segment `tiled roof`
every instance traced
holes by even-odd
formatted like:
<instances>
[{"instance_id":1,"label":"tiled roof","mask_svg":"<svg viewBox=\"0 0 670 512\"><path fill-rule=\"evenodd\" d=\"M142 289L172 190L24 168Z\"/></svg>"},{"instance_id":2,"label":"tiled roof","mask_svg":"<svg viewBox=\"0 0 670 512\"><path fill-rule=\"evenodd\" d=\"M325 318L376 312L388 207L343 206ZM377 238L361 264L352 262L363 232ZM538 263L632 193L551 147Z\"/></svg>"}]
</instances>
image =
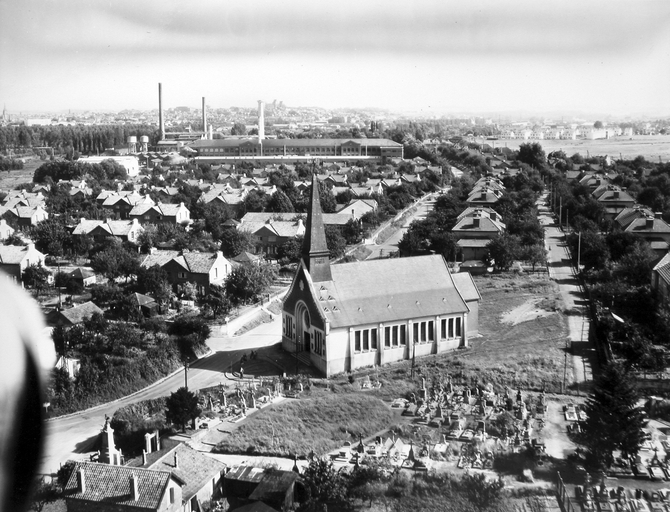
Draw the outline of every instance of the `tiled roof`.
<instances>
[{"instance_id":1,"label":"tiled roof","mask_svg":"<svg viewBox=\"0 0 670 512\"><path fill-rule=\"evenodd\" d=\"M173 448L155 462L149 466L149 469L163 471L168 471L180 478L185 484L182 490L182 497L184 501L187 501L214 478L219 479L222 472L227 468L225 464L192 448L187 445L182 443ZM175 453L178 457L178 467L175 469Z\"/></svg>"},{"instance_id":2,"label":"tiled roof","mask_svg":"<svg viewBox=\"0 0 670 512\"><path fill-rule=\"evenodd\" d=\"M162 266L174 258L179 256L180 252L171 250L158 250L153 253L147 255L141 263L141 266L147 268L151 267L155 265Z\"/></svg>"},{"instance_id":3,"label":"tiled roof","mask_svg":"<svg viewBox=\"0 0 670 512\"><path fill-rule=\"evenodd\" d=\"M168 485L169 479L173 478L170 472L96 463L77 462L65 488L66 499L71 499L105 503L108 506L114 505L153 510L158 510ZM139 497L137 501L133 500L131 485L131 474L136 476ZM78 472L80 468L83 472L85 483L85 492L80 492L78 484Z\"/></svg>"},{"instance_id":4,"label":"tiled roof","mask_svg":"<svg viewBox=\"0 0 670 512\"><path fill-rule=\"evenodd\" d=\"M443 257L438 255L378 260L331 265L332 281L318 282L313 284L318 302L333 328L381 322L388 322L451 313L461 313L469 310L455 285ZM394 275L397 279L389 278Z\"/></svg>"},{"instance_id":5,"label":"tiled roof","mask_svg":"<svg viewBox=\"0 0 670 512\"><path fill-rule=\"evenodd\" d=\"M0 245L0 264L20 264L28 254L28 246L10 246Z\"/></svg>"},{"instance_id":6,"label":"tiled roof","mask_svg":"<svg viewBox=\"0 0 670 512\"><path fill-rule=\"evenodd\" d=\"M660 278L664 280L666 284L670 285L670 253L668 253L660 260L656 266L655 265L652 271L658 273Z\"/></svg>"},{"instance_id":7,"label":"tiled roof","mask_svg":"<svg viewBox=\"0 0 670 512\"><path fill-rule=\"evenodd\" d=\"M453 232L496 232L500 233L507 227L502 222L494 221L490 218L486 216L468 216L460 219L452 229ZM480 219L478 225L476 225L476 219Z\"/></svg>"},{"instance_id":8,"label":"tiled roof","mask_svg":"<svg viewBox=\"0 0 670 512\"><path fill-rule=\"evenodd\" d=\"M623 209L615 218L614 221L623 229L629 226L629 224L638 218L643 217L653 216L654 212L646 206L640 205L635 205L631 207Z\"/></svg>"},{"instance_id":9,"label":"tiled roof","mask_svg":"<svg viewBox=\"0 0 670 512\"><path fill-rule=\"evenodd\" d=\"M633 220L625 229L626 232L637 233L657 233L670 234L670 225L662 219L652 217L639 217Z\"/></svg>"},{"instance_id":10,"label":"tiled roof","mask_svg":"<svg viewBox=\"0 0 670 512\"><path fill-rule=\"evenodd\" d=\"M91 300L78 306L60 311L61 315L73 324L79 323L91 317L95 313L103 314L104 312L96 305Z\"/></svg>"},{"instance_id":11,"label":"tiled roof","mask_svg":"<svg viewBox=\"0 0 670 512\"><path fill-rule=\"evenodd\" d=\"M217 258L217 253L188 252L183 254L185 260L191 273L209 273Z\"/></svg>"}]
</instances>

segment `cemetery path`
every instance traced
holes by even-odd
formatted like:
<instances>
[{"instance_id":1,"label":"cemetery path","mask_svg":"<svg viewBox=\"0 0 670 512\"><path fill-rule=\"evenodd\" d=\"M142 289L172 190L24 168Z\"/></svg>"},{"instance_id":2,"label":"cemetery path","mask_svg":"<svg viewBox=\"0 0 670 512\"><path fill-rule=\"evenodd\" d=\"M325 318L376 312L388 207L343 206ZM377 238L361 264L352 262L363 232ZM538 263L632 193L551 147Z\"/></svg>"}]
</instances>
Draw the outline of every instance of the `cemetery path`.
<instances>
[{"instance_id":1,"label":"cemetery path","mask_svg":"<svg viewBox=\"0 0 670 512\"><path fill-rule=\"evenodd\" d=\"M558 285L564 306L564 313L569 327L569 338L572 349L571 354L573 361L573 381L577 386L578 393L580 384L587 383L593 380L593 369L597 362L595 347L589 340L589 327L588 304L586 296L582 289L574 268L571 263L565 234L555 223L553 216L546 204L546 192L538 202L539 216L545 230L545 245L547 250L549 275Z\"/></svg>"}]
</instances>

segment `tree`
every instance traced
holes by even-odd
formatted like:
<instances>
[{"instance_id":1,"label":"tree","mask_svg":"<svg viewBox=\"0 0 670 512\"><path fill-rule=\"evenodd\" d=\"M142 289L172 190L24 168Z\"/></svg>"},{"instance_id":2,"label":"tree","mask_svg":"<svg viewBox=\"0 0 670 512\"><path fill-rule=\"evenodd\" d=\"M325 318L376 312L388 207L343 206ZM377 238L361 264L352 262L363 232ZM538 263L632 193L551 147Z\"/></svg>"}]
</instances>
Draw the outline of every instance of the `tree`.
<instances>
[{"instance_id":1,"label":"tree","mask_svg":"<svg viewBox=\"0 0 670 512\"><path fill-rule=\"evenodd\" d=\"M345 504L347 497L347 483L346 478L341 471L336 471L331 461L324 458L314 458L305 469L302 476L308 495L306 509L311 510L323 510L323 505L336 507Z\"/></svg>"},{"instance_id":2,"label":"tree","mask_svg":"<svg viewBox=\"0 0 670 512\"><path fill-rule=\"evenodd\" d=\"M193 420L200 415L201 411L198 405L198 397L194 394L184 387L180 387L176 392L171 393L171 395L166 401L166 419L170 422L181 427L183 432L186 430L186 426L188 422Z\"/></svg>"},{"instance_id":3,"label":"tree","mask_svg":"<svg viewBox=\"0 0 670 512\"><path fill-rule=\"evenodd\" d=\"M518 256L520 247L518 237L504 233L493 238L487 245L490 257L494 262L496 268L503 270L508 270L514 261Z\"/></svg>"},{"instance_id":4,"label":"tree","mask_svg":"<svg viewBox=\"0 0 670 512\"><path fill-rule=\"evenodd\" d=\"M50 273L46 268L41 265L29 265L23 272L22 277L22 281L28 286L34 289L38 296L47 286Z\"/></svg>"},{"instance_id":5,"label":"tree","mask_svg":"<svg viewBox=\"0 0 670 512\"><path fill-rule=\"evenodd\" d=\"M63 496L63 489L55 482L47 482L41 478L37 483L33 494L31 503L28 510L30 511L41 512L45 508L47 504L55 502Z\"/></svg>"},{"instance_id":6,"label":"tree","mask_svg":"<svg viewBox=\"0 0 670 512\"><path fill-rule=\"evenodd\" d=\"M243 123L239 122L236 122L231 129L231 135L247 135L247 132L246 127Z\"/></svg>"},{"instance_id":7,"label":"tree","mask_svg":"<svg viewBox=\"0 0 670 512\"><path fill-rule=\"evenodd\" d=\"M170 300L171 294L171 290L167 274L158 264L148 268L139 267L136 274L137 292L144 294L151 294L159 304L165 304Z\"/></svg>"},{"instance_id":8,"label":"tree","mask_svg":"<svg viewBox=\"0 0 670 512\"><path fill-rule=\"evenodd\" d=\"M230 229L225 229L221 235L221 250L224 256L228 258L231 258L236 256L243 252L251 252L254 247L254 240L253 235L249 232L244 230Z\"/></svg>"},{"instance_id":9,"label":"tree","mask_svg":"<svg viewBox=\"0 0 670 512\"><path fill-rule=\"evenodd\" d=\"M339 257L343 255L346 249L346 241L342 235L338 226L328 225L325 228L326 243L329 250L329 256L331 259Z\"/></svg>"},{"instance_id":10,"label":"tree","mask_svg":"<svg viewBox=\"0 0 670 512\"><path fill-rule=\"evenodd\" d=\"M304 237L302 236L297 236L286 241L278 248L277 257L282 264L297 263L300 261L302 253L302 248Z\"/></svg>"},{"instance_id":11,"label":"tree","mask_svg":"<svg viewBox=\"0 0 670 512\"><path fill-rule=\"evenodd\" d=\"M519 150L517 158L519 161L525 163L530 166L538 169L542 167L546 164L546 156L542 147L539 143L536 142L532 143L523 143L519 146Z\"/></svg>"},{"instance_id":12,"label":"tree","mask_svg":"<svg viewBox=\"0 0 670 512\"><path fill-rule=\"evenodd\" d=\"M267 264L242 265L234 268L225 281L225 290L232 303L236 305L242 304L257 297L268 289L274 280L275 276L275 271L271 265Z\"/></svg>"},{"instance_id":13,"label":"tree","mask_svg":"<svg viewBox=\"0 0 670 512\"><path fill-rule=\"evenodd\" d=\"M603 127L603 123L601 121L597 120L594 124L594 128L598 129L602 129Z\"/></svg>"},{"instance_id":14,"label":"tree","mask_svg":"<svg viewBox=\"0 0 670 512\"><path fill-rule=\"evenodd\" d=\"M268 211L275 212L290 213L295 211L294 207L287 195L281 190L277 190L272 196L268 202L266 207Z\"/></svg>"},{"instance_id":15,"label":"tree","mask_svg":"<svg viewBox=\"0 0 670 512\"><path fill-rule=\"evenodd\" d=\"M634 378L621 362L612 362L603 368L589 397L586 404L587 419L583 428L583 439L588 451L588 459L594 467L605 469L610 467L614 459L613 454L614 450L621 450L623 457L635 456L644 440L642 428L644 424L643 412L637 405L640 396L634 384Z\"/></svg>"},{"instance_id":16,"label":"tree","mask_svg":"<svg viewBox=\"0 0 670 512\"><path fill-rule=\"evenodd\" d=\"M209 292L202 300L203 305L207 306L214 317L216 317L227 314L231 310L232 306L231 302L227 295L223 286L215 285L210 285Z\"/></svg>"},{"instance_id":17,"label":"tree","mask_svg":"<svg viewBox=\"0 0 670 512\"><path fill-rule=\"evenodd\" d=\"M53 256L61 256L64 252L65 248L71 243L71 236L62 219L53 217L38 223L30 229L30 236L35 242L36 248L42 252L47 253Z\"/></svg>"},{"instance_id":18,"label":"tree","mask_svg":"<svg viewBox=\"0 0 670 512\"><path fill-rule=\"evenodd\" d=\"M545 265L547 262L547 252L543 244L533 244L535 245L527 246L524 250L524 257L530 264L531 262L533 273L535 270L536 265Z\"/></svg>"},{"instance_id":19,"label":"tree","mask_svg":"<svg viewBox=\"0 0 670 512\"><path fill-rule=\"evenodd\" d=\"M125 249L119 241L115 239L111 239L108 247L91 258L91 266L95 271L103 274L110 279L115 279L121 276L129 277L129 276L137 273L139 269L139 263L135 255Z\"/></svg>"}]
</instances>

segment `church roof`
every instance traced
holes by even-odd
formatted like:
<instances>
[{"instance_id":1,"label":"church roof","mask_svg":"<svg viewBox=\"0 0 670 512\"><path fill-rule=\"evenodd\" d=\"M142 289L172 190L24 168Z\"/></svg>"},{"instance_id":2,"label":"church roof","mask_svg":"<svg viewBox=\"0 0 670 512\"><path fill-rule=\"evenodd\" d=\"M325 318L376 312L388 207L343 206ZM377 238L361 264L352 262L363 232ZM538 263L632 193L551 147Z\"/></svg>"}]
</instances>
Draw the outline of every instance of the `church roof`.
<instances>
[{"instance_id":1,"label":"church roof","mask_svg":"<svg viewBox=\"0 0 670 512\"><path fill-rule=\"evenodd\" d=\"M445 314L456 314L470 311L464 299L456 286L443 257L438 255L385 259L331 265L332 280L313 283L318 303L333 328L396 321ZM467 288L469 296L471 291L465 282L459 283L459 287Z\"/></svg>"}]
</instances>

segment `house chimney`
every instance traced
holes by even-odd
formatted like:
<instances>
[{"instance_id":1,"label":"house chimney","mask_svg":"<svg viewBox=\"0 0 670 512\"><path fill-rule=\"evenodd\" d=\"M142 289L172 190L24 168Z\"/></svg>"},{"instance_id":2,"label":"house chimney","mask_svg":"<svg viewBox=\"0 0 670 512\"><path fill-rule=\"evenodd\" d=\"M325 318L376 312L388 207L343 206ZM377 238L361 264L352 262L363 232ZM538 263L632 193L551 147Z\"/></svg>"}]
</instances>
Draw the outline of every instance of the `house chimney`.
<instances>
[{"instance_id":1,"label":"house chimney","mask_svg":"<svg viewBox=\"0 0 670 512\"><path fill-rule=\"evenodd\" d=\"M175 469L179 469L179 462L178 453L175 452L174 455L174 465Z\"/></svg>"},{"instance_id":2,"label":"house chimney","mask_svg":"<svg viewBox=\"0 0 670 512\"><path fill-rule=\"evenodd\" d=\"M142 455L142 464L143 466L147 464L147 451L144 449L143 448Z\"/></svg>"},{"instance_id":3,"label":"house chimney","mask_svg":"<svg viewBox=\"0 0 670 512\"><path fill-rule=\"evenodd\" d=\"M77 476L78 488L79 492L83 494L84 493L86 492L86 487L85 476L83 468L80 466L77 471Z\"/></svg>"},{"instance_id":4,"label":"house chimney","mask_svg":"<svg viewBox=\"0 0 670 512\"><path fill-rule=\"evenodd\" d=\"M614 199L618 199L619 197L619 191L617 190L613 192L613 197Z\"/></svg>"},{"instance_id":5,"label":"house chimney","mask_svg":"<svg viewBox=\"0 0 670 512\"><path fill-rule=\"evenodd\" d=\"M654 217L657 219L662 219L662 214L663 216L662 212L655 212Z\"/></svg>"},{"instance_id":6,"label":"house chimney","mask_svg":"<svg viewBox=\"0 0 670 512\"><path fill-rule=\"evenodd\" d=\"M654 223L654 217L650 217L652 216L646 218L646 229L653 229Z\"/></svg>"},{"instance_id":7,"label":"house chimney","mask_svg":"<svg viewBox=\"0 0 670 512\"><path fill-rule=\"evenodd\" d=\"M473 227L475 228L479 228L480 226L480 218L478 217L474 217L473 220Z\"/></svg>"},{"instance_id":8,"label":"house chimney","mask_svg":"<svg viewBox=\"0 0 670 512\"><path fill-rule=\"evenodd\" d=\"M134 501L138 501L139 499L139 494L137 477L135 473L131 473L130 478L130 484L132 496L132 500Z\"/></svg>"}]
</instances>

